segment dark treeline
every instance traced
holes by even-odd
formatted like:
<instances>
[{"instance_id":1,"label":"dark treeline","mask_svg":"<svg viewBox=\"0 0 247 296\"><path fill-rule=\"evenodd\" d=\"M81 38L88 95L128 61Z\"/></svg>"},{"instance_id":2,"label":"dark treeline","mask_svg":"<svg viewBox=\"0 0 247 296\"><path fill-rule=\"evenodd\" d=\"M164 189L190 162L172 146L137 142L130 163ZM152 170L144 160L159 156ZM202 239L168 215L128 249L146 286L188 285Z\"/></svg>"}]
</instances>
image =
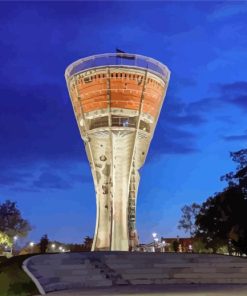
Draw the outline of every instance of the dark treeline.
<instances>
[{"instance_id":1,"label":"dark treeline","mask_svg":"<svg viewBox=\"0 0 247 296\"><path fill-rule=\"evenodd\" d=\"M178 226L181 229L183 229L191 235L194 239L195 243L200 243L200 247L201 251L210 250L213 252L223 252L243 254L247 254L247 149L243 149L236 152L230 153L232 160L237 164L236 171L228 173L220 179L227 182L227 186L222 192L218 192L212 196L208 197L207 200L200 205L195 203L191 205L187 205L182 208L182 216Z\"/></svg>"}]
</instances>

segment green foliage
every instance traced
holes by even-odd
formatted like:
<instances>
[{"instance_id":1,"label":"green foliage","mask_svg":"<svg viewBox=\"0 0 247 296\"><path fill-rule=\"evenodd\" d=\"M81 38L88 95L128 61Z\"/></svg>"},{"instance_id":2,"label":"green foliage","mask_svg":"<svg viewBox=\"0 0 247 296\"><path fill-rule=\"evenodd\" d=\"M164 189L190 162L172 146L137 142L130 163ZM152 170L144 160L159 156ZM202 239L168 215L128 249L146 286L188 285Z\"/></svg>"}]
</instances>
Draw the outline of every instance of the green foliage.
<instances>
[{"instance_id":1,"label":"green foliage","mask_svg":"<svg viewBox=\"0 0 247 296\"><path fill-rule=\"evenodd\" d=\"M87 235L84 239L84 244L83 242L84 250L85 251L91 251L93 240L93 239L88 236Z\"/></svg>"},{"instance_id":2,"label":"green foliage","mask_svg":"<svg viewBox=\"0 0 247 296\"><path fill-rule=\"evenodd\" d=\"M174 252L178 252L179 250L179 241L178 240L174 240L172 243L173 250Z\"/></svg>"},{"instance_id":3,"label":"green foliage","mask_svg":"<svg viewBox=\"0 0 247 296\"><path fill-rule=\"evenodd\" d=\"M82 244L68 244L67 247L70 251L71 252L80 252L85 251L84 245Z\"/></svg>"},{"instance_id":4,"label":"green foliage","mask_svg":"<svg viewBox=\"0 0 247 296\"><path fill-rule=\"evenodd\" d=\"M193 204L189 206L185 205L181 210L182 212L182 216L179 222L178 228L181 229L185 230L184 231L189 233L191 237L194 236L195 233L197 229L196 228L195 219L198 214L200 210L200 205L195 203L193 203Z\"/></svg>"},{"instance_id":5,"label":"green foliage","mask_svg":"<svg viewBox=\"0 0 247 296\"><path fill-rule=\"evenodd\" d=\"M210 252L210 249L206 247L206 245L203 241L203 240L198 238L194 240L192 245L193 249L193 252L200 253L206 253Z\"/></svg>"},{"instance_id":6,"label":"green foliage","mask_svg":"<svg viewBox=\"0 0 247 296\"><path fill-rule=\"evenodd\" d=\"M10 237L6 234L0 231L0 245L8 246L11 247L13 243Z\"/></svg>"},{"instance_id":7,"label":"green foliage","mask_svg":"<svg viewBox=\"0 0 247 296\"><path fill-rule=\"evenodd\" d=\"M39 243L40 248L40 252L42 253L46 253L48 247L49 241L48 237L45 233L45 235L41 237L40 244Z\"/></svg>"},{"instance_id":8,"label":"green foliage","mask_svg":"<svg viewBox=\"0 0 247 296\"><path fill-rule=\"evenodd\" d=\"M231 239L236 247L240 242L243 237L246 233L247 221L246 217L247 207L247 202L244 197L243 192L237 187L229 187L224 191L215 195L214 197L210 197L207 201L202 204L201 210L196 219L196 224L198 228L197 235L202 238L207 247L212 248L214 252L218 252L216 251L223 246L228 244L229 239Z\"/></svg>"},{"instance_id":9,"label":"green foliage","mask_svg":"<svg viewBox=\"0 0 247 296\"><path fill-rule=\"evenodd\" d=\"M38 294L37 288L28 276L24 272L21 267L23 262L28 256L16 256L6 260L0 264L0 296L29 296Z\"/></svg>"},{"instance_id":10,"label":"green foliage","mask_svg":"<svg viewBox=\"0 0 247 296\"><path fill-rule=\"evenodd\" d=\"M0 232L7 234L10 238L12 238L16 235L20 236L21 237L25 237L31 229L31 227L27 220L23 219L19 210L16 206L16 203L9 200L6 200L4 203L0 204Z\"/></svg>"},{"instance_id":11,"label":"green foliage","mask_svg":"<svg viewBox=\"0 0 247 296\"><path fill-rule=\"evenodd\" d=\"M0 256L0 264L5 261L9 259L5 256Z\"/></svg>"},{"instance_id":12,"label":"green foliage","mask_svg":"<svg viewBox=\"0 0 247 296\"><path fill-rule=\"evenodd\" d=\"M183 229L196 237L200 242L198 246L193 246L194 251L205 248L214 252L221 252L225 253L227 248L229 253L235 252L247 254L247 171L247 149L244 149L230 154L233 161L237 163L237 168L236 172L231 172L222 177L221 180L225 180L228 184L228 187L222 191L208 198L201 206L194 204L182 207L182 217L179 223L179 228L183 228Z\"/></svg>"},{"instance_id":13,"label":"green foliage","mask_svg":"<svg viewBox=\"0 0 247 296\"><path fill-rule=\"evenodd\" d=\"M215 253L226 246L229 250L229 252L234 251L247 254L247 173L247 149L244 149L237 152L231 153L231 157L237 164L237 171L229 173L222 177L222 180L228 181L228 187L222 192L216 194L212 197L209 197L202 205L200 211L196 217L195 224L197 228L196 236L201 238L208 248L212 248ZM231 251L230 248L229 241L231 244Z\"/></svg>"}]
</instances>

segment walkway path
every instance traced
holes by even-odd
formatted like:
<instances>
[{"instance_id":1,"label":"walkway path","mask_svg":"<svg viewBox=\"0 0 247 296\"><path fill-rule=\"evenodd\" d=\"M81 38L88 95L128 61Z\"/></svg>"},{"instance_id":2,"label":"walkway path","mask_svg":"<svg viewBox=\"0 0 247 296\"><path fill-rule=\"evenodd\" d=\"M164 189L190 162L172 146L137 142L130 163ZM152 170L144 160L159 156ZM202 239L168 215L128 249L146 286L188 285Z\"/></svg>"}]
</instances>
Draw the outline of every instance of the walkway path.
<instances>
[{"instance_id":1,"label":"walkway path","mask_svg":"<svg viewBox=\"0 0 247 296\"><path fill-rule=\"evenodd\" d=\"M238 296L247 296L247 285L175 285L139 285L137 286L121 286L117 287L97 288L86 289L80 290L66 291L62 291L49 293L50 296L114 296L125 296L129 295L142 296L181 296Z\"/></svg>"}]
</instances>

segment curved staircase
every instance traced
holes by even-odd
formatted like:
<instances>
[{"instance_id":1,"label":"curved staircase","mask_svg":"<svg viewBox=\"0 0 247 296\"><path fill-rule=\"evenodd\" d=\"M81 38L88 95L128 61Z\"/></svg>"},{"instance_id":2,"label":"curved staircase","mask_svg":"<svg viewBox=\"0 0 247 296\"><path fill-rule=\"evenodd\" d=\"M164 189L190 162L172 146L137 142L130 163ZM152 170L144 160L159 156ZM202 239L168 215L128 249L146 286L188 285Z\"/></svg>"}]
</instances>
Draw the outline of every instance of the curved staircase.
<instances>
[{"instance_id":1,"label":"curved staircase","mask_svg":"<svg viewBox=\"0 0 247 296\"><path fill-rule=\"evenodd\" d=\"M74 289L86 287L101 287L118 285L161 284L247 284L247 259L239 257L207 254L167 253L140 253L118 252L92 252L88 253L45 254L31 257L24 262L24 269L36 284L41 294L58 290Z\"/></svg>"}]
</instances>

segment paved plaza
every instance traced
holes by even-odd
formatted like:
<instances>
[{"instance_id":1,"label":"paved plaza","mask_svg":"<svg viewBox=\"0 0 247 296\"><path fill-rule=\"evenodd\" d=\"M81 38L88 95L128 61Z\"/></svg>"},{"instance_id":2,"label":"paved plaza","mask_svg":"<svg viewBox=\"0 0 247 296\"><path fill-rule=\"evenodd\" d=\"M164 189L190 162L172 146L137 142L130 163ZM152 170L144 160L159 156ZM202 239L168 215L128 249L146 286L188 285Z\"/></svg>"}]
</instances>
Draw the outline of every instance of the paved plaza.
<instances>
[{"instance_id":1,"label":"paved plaza","mask_svg":"<svg viewBox=\"0 0 247 296\"><path fill-rule=\"evenodd\" d=\"M107 295L116 296L125 296L129 295L144 296L163 296L161 295L181 296L185 295L188 296L190 295L197 296L247 296L247 285L140 285L136 286L124 286L103 288L99 288L85 289L69 291L62 291L50 293L48 295L55 296L109 296Z\"/></svg>"}]
</instances>

